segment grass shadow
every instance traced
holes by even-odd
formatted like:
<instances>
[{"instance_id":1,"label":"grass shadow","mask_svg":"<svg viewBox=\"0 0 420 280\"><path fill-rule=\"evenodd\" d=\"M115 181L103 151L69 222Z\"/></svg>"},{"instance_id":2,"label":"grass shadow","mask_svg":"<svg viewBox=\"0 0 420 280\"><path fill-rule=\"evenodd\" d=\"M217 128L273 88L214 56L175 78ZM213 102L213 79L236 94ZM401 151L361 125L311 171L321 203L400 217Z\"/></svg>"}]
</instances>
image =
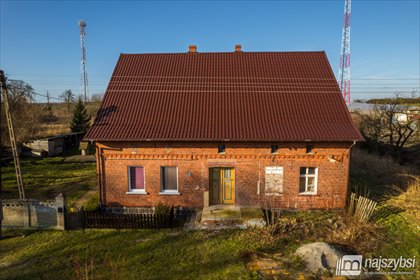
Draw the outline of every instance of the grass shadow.
<instances>
[{"instance_id":1,"label":"grass shadow","mask_svg":"<svg viewBox=\"0 0 420 280\"><path fill-rule=\"evenodd\" d=\"M406 210L400 207L392 205L384 205L384 206L377 208L375 212L373 214L371 218L373 222L374 221L377 222L390 216L391 215L395 215L400 213L406 211Z\"/></svg>"}]
</instances>

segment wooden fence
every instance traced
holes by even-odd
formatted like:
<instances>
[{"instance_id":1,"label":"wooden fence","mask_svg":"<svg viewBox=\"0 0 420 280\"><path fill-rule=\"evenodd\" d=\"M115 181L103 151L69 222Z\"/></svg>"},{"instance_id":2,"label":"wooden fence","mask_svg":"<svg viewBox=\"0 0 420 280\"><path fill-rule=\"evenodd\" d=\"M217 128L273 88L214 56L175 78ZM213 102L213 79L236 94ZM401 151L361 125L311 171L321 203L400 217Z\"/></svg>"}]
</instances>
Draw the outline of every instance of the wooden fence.
<instances>
[{"instance_id":1,"label":"wooden fence","mask_svg":"<svg viewBox=\"0 0 420 280\"><path fill-rule=\"evenodd\" d=\"M127 214L107 213L95 210L96 211L84 211L83 208L79 211L66 213L66 229L72 230L73 229L98 228L132 229L135 228L168 228L172 227L174 218L174 208L170 209L169 213L165 214Z\"/></svg>"},{"instance_id":2,"label":"wooden fence","mask_svg":"<svg viewBox=\"0 0 420 280\"><path fill-rule=\"evenodd\" d=\"M350 198L350 202L348 210L349 214L353 216L361 221L368 221L371 217L376 207L377 203L377 202L374 201L362 196L356 196L356 194L355 193L351 193Z\"/></svg>"}]
</instances>

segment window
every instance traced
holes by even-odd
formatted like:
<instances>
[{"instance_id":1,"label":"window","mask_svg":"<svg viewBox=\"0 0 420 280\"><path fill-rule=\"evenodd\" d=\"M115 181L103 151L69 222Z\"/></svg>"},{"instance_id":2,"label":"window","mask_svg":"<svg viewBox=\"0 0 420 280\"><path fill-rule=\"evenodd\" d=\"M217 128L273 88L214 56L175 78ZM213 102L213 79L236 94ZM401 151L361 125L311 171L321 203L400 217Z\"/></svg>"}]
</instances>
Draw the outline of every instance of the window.
<instances>
[{"instance_id":1,"label":"window","mask_svg":"<svg viewBox=\"0 0 420 280\"><path fill-rule=\"evenodd\" d=\"M162 193L178 193L178 176L177 167L161 167L161 189Z\"/></svg>"},{"instance_id":2,"label":"window","mask_svg":"<svg viewBox=\"0 0 420 280\"><path fill-rule=\"evenodd\" d=\"M308 154L312 154L313 152L314 145L313 144L310 144L306 145L306 153Z\"/></svg>"},{"instance_id":3,"label":"window","mask_svg":"<svg viewBox=\"0 0 420 280\"><path fill-rule=\"evenodd\" d=\"M271 167L266 167L265 172L265 193L268 194L278 194L283 193L283 167L275 166L269 166Z\"/></svg>"},{"instance_id":4,"label":"window","mask_svg":"<svg viewBox=\"0 0 420 280\"><path fill-rule=\"evenodd\" d=\"M271 145L271 153L273 154L277 154L278 152L278 145Z\"/></svg>"},{"instance_id":5,"label":"window","mask_svg":"<svg viewBox=\"0 0 420 280\"><path fill-rule=\"evenodd\" d=\"M317 177L318 169L314 167L301 167L300 170L299 191L300 194L316 194L317 188Z\"/></svg>"},{"instance_id":6,"label":"window","mask_svg":"<svg viewBox=\"0 0 420 280\"><path fill-rule=\"evenodd\" d=\"M145 193L145 184L144 167L137 167L131 166L128 168L129 172L129 192Z\"/></svg>"},{"instance_id":7,"label":"window","mask_svg":"<svg viewBox=\"0 0 420 280\"><path fill-rule=\"evenodd\" d=\"M221 154L225 153L225 145L219 145L218 148L218 153Z\"/></svg>"}]
</instances>

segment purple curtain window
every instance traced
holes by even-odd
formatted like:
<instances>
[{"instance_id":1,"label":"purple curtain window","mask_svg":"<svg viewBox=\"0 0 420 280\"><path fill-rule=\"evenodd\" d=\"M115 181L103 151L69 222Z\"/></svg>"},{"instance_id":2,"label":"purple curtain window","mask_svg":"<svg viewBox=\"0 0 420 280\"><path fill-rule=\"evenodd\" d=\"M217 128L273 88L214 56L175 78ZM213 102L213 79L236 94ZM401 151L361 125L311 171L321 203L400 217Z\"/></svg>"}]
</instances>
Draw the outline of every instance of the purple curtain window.
<instances>
[{"instance_id":1,"label":"purple curtain window","mask_svg":"<svg viewBox=\"0 0 420 280\"><path fill-rule=\"evenodd\" d=\"M140 190L144 190L144 168L142 167L130 167L130 187L131 189Z\"/></svg>"}]
</instances>

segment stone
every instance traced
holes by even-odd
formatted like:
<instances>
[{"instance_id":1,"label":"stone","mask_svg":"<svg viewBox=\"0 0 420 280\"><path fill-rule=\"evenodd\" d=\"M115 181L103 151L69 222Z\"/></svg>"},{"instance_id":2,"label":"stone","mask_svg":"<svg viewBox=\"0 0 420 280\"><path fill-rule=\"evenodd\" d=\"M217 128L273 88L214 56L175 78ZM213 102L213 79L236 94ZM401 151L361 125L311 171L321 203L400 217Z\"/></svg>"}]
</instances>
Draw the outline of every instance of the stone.
<instances>
[{"instance_id":1,"label":"stone","mask_svg":"<svg viewBox=\"0 0 420 280\"><path fill-rule=\"evenodd\" d=\"M296 250L295 255L296 255L302 258L302 260L306 262L307 271L313 274L316 274L320 272L323 273L327 271L334 272L337 260L343 256L342 252L341 252L332 246L324 242L316 242L303 245Z\"/></svg>"},{"instance_id":2,"label":"stone","mask_svg":"<svg viewBox=\"0 0 420 280\"><path fill-rule=\"evenodd\" d=\"M260 218L261 219L251 219L245 220L244 225L245 223L246 227L253 227L262 228L266 226L266 223L264 219Z\"/></svg>"}]
</instances>

